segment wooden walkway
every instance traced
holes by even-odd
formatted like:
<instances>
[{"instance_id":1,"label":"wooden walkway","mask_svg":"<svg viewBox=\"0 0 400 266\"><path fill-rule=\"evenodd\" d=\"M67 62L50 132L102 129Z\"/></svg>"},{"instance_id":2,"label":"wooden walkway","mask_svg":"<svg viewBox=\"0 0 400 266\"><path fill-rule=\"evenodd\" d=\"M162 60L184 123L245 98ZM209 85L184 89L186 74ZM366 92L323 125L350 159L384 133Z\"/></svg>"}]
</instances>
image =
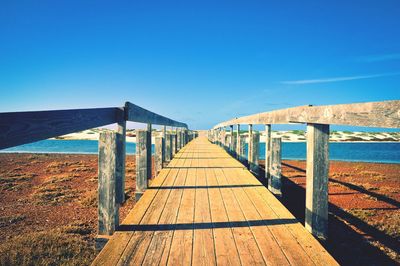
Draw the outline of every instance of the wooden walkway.
<instances>
[{"instance_id":1,"label":"wooden walkway","mask_svg":"<svg viewBox=\"0 0 400 266\"><path fill-rule=\"evenodd\" d=\"M92 265L153 265L189 265L266 265L337 265L337 263L320 244L290 213L243 165L233 158L223 149L210 143L205 137L199 137L185 146L152 182L150 187L128 215L95 260Z\"/></svg>"}]
</instances>

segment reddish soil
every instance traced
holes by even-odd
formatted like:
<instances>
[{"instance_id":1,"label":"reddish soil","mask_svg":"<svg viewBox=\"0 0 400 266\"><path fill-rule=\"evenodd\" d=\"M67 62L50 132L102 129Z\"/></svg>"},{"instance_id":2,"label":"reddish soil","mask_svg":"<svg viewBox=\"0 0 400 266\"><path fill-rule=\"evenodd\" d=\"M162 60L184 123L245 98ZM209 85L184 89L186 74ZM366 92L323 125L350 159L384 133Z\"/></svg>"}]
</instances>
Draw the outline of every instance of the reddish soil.
<instances>
[{"instance_id":1,"label":"reddish soil","mask_svg":"<svg viewBox=\"0 0 400 266\"><path fill-rule=\"evenodd\" d=\"M0 154L0 241L4 243L13 241L13 237L27 233L50 230L69 225L77 225L90 229L89 242L96 236L97 220L97 155L35 154ZM331 162L329 190L329 238L324 244L329 251L341 264L348 265L374 264L381 265L400 263L400 164L386 164L339 162ZM304 221L305 183L305 161L283 161L283 196L282 201L300 221ZM120 209L121 220L125 217L134 204L135 169L134 156L127 156L126 193L128 200Z\"/></svg>"}]
</instances>

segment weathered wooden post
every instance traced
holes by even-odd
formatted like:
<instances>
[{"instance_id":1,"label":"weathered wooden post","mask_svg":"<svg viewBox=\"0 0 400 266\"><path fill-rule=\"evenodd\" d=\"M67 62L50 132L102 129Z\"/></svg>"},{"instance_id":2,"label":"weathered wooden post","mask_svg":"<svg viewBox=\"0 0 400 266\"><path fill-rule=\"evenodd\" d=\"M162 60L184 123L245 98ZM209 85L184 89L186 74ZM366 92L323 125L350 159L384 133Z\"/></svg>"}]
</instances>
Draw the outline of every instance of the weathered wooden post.
<instances>
[{"instance_id":1,"label":"weathered wooden post","mask_svg":"<svg viewBox=\"0 0 400 266\"><path fill-rule=\"evenodd\" d=\"M126 121L124 116L118 123L117 126L117 133L121 136L118 138L116 156L117 164L117 166L116 171L117 169L116 186L116 201L121 204L125 202L125 174L126 152Z\"/></svg>"},{"instance_id":2,"label":"weathered wooden post","mask_svg":"<svg viewBox=\"0 0 400 266\"><path fill-rule=\"evenodd\" d=\"M170 162L172 158L172 138L171 134L167 133L166 135L165 142L166 149L164 150L166 151L165 158L166 162Z\"/></svg>"},{"instance_id":3,"label":"weathered wooden post","mask_svg":"<svg viewBox=\"0 0 400 266\"><path fill-rule=\"evenodd\" d=\"M180 139L179 130L177 127L175 131L176 137L176 152L177 152L179 151L181 147L180 148L181 143L180 145Z\"/></svg>"},{"instance_id":4,"label":"weathered wooden post","mask_svg":"<svg viewBox=\"0 0 400 266\"><path fill-rule=\"evenodd\" d=\"M151 176L151 160L150 162L150 167L149 166L149 153L150 155L150 161L151 159L151 137L149 140L149 135L147 130L136 130L136 186L135 197L138 201L148 186L148 180Z\"/></svg>"},{"instance_id":5,"label":"weathered wooden post","mask_svg":"<svg viewBox=\"0 0 400 266\"><path fill-rule=\"evenodd\" d=\"M270 177L268 180L268 188L271 192L277 196L282 196L281 187L282 187L281 174L281 138L272 138L271 145L271 150L270 154L271 156L270 173Z\"/></svg>"},{"instance_id":6,"label":"weathered wooden post","mask_svg":"<svg viewBox=\"0 0 400 266\"><path fill-rule=\"evenodd\" d=\"M155 165L155 171L157 175L160 172L163 167L163 160L162 162L163 154L163 137L161 136L157 136L155 139L155 159L154 157Z\"/></svg>"},{"instance_id":7,"label":"weathered wooden post","mask_svg":"<svg viewBox=\"0 0 400 266\"><path fill-rule=\"evenodd\" d=\"M234 144L233 137L233 125L230 125L230 135L229 150L230 154L233 154L233 142Z\"/></svg>"},{"instance_id":8,"label":"weathered wooden post","mask_svg":"<svg viewBox=\"0 0 400 266\"><path fill-rule=\"evenodd\" d=\"M305 223L305 228L315 236L321 239L327 239L328 221L328 185L329 163L329 125L317 124L307 124L307 157L306 180L306 200Z\"/></svg>"},{"instance_id":9,"label":"weathered wooden post","mask_svg":"<svg viewBox=\"0 0 400 266\"><path fill-rule=\"evenodd\" d=\"M148 175L148 179L151 179L152 177L152 126L149 122L147 125L147 131L148 137L147 135L148 140L147 147L147 159Z\"/></svg>"},{"instance_id":10,"label":"weathered wooden post","mask_svg":"<svg viewBox=\"0 0 400 266\"><path fill-rule=\"evenodd\" d=\"M232 132L231 141L232 139L231 145L232 143L231 150L231 155L236 158L236 153L237 137L236 132Z\"/></svg>"},{"instance_id":11,"label":"weathered wooden post","mask_svg":"<svg viewBox=\"0 0 400 266\"><path fill-rule=\"evenodd\" d=\"M254 132L251 136L251 138L250 140L252 149L251 152L252 152L251 157L251 158L253 160L249 161L250 166L249 167L251 172L257 176L259 176L259 148L260 136L258 132Z\"/></svg>"},{"instance_id":12,"label":"weathered wooden post","mask_svg":"<svg viewBox=\"0 0 400 266\"><path fill-rule=\"evenodd\" d=\"M246 163L245 153L246 137L245 135L240 135L240 144L239 151L240 149L239 155L239 159L242 163Z\"/></svg>"},{"instance_id":13,"label":"weathered wooden post","mask_svg":"<svg viewBox=\"0 0 400 266\"><path fill-rule=\"evenodd\" d=\"M265 142L265 179L268 181L270 177L270 173L271 157L271 126L272 125L269 124L265 125L265 136L266 134Z\"/></svg>"},{"instance_id":14,"label":"weathered wooden post","mask_svg":"<svg viewBox=\"0 0 400 266\"><path fill-rule=\"evenodd\" d=\"M172 159L177 152L177 135L174 133L172 133L171 136L171 149L172 157L171 157Z\"/></svg>"},{"instance_id":15,"label":"weathered wooden post","mask_svg":"<svg viewBox=\"0 0 400 266\"><path fill-rule=\"evenodd\" d=\"M240 126L238 123L237 128L237 137L236 152L236 158L240 160L240 154L241 156L240 149L241 145L240 130Z\"/></svg>"},{"instance_id":16,"label":"weathered wooden post","mask_svg":"<svg viewBox=\"0 0 400 266\"><path fill-rule=\"evenodd\" d=\"M112 235L119 224L119 205L116 198L116 183L118 163L117 159L118 143L120 141L121 135L110 131L100 132L99 139L98 175L98 235Z\"/></svg>"},{"instance_id":17,"label":"weathered wooden post","mask_svg":"<svg viewBox=\"0 0 400 266\"><path fill-rule=\"evenodd\" d=\"M253 149L252 144L252 140L251 142L252 138L253 130L253 125L251 124L249 124L248 129L248 147L247 160L248 164L253 160L252 157L252 147Z\"/></svg>"},{"instance_id":18,"label":"weathered wooden post","mask_svg":"<svg viewBox=\"0 0 400 266\"><path fill-rule=\"evenodd\" d=\"M165 155L166 157L166 136L167 132L166 127L164 124L162 131L162 150L163 148L162 156L162 160L163 166L166 160Z\"/></svg>"}]
</instances>

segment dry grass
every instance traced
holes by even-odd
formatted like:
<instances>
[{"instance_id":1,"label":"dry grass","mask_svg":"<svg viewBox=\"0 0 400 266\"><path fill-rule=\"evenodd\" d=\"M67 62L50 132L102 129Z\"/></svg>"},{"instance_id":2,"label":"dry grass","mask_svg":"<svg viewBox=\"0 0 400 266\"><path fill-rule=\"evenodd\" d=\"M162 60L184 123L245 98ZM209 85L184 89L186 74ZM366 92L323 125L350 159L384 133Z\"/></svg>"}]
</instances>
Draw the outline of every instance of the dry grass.
<instances>
[{"instance_id":1,"label":"dry grass","mask_svg":"<svg viewBox=\"0 0 400 266\"><path fill-rule=\"evenodd\" d=\"M6 216L0 217L0 228L3 227L8 226L12 224L18 223L18 222L23 220L27 217L24 215L15 215L11 216Z\"/></svg>"},{"instance_id":2,"label":"dry grass","mask_svg":"<svg viewBox=\"0 0 400 266\"><path fill-rule=\"evenodd\" d=\"M35 174L30 174L14 173L10 173L4 177L0 177L0 191L6 190L9 191L17 191L24 188L29 186L29 182L33 179L32 178L36 176Z\"/></svg>"},{"instance_id":3,"label":"dry grass","mask_svg":"<svg viewBox=\"0 0 400 266\"><path fill-rule=\"evenodd\" d=\"M71 202L77 198L78 192L77 190L72 189L68 186L58 184L46 183L38 187L38 189L32 194L32 199L34 204L39 205L58 205L62 203Z\"/></svg>"},{"instance_id":4,"label":"dry grass","mask_svg":"<svg viewBox=\"0 0 400 266\"><path fill-rule=\"evenodd\" d=\"M0 265L90 265L96 255L93 244L85 240L83 235L87 235L91 232L79 226L72 226L65 228L42 232L30 233L15 237L5 243L0 245Z\"/></svg>"},{"instance_id":5,"label":"dry grass","mask_svg":"<svg viewBox=\"0 0 400 266\"><path fill-rule=\"evenodd\" d=\"M88 192L80 199L81 206L82 205L86 207L96 207L97 205L97 191L93 190Z\"/></svg>"}]
</instances>

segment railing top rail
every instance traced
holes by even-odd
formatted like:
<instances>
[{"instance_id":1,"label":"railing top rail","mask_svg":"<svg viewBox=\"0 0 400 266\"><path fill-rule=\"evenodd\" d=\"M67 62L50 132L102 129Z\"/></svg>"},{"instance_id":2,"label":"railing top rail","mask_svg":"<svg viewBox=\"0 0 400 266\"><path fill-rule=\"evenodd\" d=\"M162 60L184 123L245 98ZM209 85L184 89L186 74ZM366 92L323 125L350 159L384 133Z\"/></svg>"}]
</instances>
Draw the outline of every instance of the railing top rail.
<instances>
[{"instance_id":1,"label":"railing top rail","mask_svg":"<svg viewBox=\"0 0 400 266\"><path fill-rule=\"evenodd\" d=\"M187 128L186 124L170 119L147 110L131 103L127 102L124 107L97 108L85 109L58 110L46 111L10 112L0 113L0 149L3 149L50 138L101 126L120 122L124 120L161 125Z\"/></svg>"},{"instance_id":2,"label":"railing top rail","mask_svg":"<svg viewBox=\"0 0 400 266\"><path fill-rule=\"evenodd\" d=\"M390 128L400 128L400 100L391 100L393 101L372 102L362 103L344 104L320 106L302 106L268 112L259 113L247 116L236 118L220 123L213 127L214 129L241 124L280 124L303 123L328 124L373 127Z\"/></svg>"},{"instance_id":3,"label":"railing top rail","mask_svg":"<svg viewBox=\"0 0 400 266\"><path fill-rule=\"evenodd\" d=\"M188 128L187 124L173 120L145 109L129 102L125 102L126 113L127 117L126 118L127 121L131 121L143 123L149 123L159 125L163 125L177 127L181 127Z\"/></svg>"}]
</instances>

